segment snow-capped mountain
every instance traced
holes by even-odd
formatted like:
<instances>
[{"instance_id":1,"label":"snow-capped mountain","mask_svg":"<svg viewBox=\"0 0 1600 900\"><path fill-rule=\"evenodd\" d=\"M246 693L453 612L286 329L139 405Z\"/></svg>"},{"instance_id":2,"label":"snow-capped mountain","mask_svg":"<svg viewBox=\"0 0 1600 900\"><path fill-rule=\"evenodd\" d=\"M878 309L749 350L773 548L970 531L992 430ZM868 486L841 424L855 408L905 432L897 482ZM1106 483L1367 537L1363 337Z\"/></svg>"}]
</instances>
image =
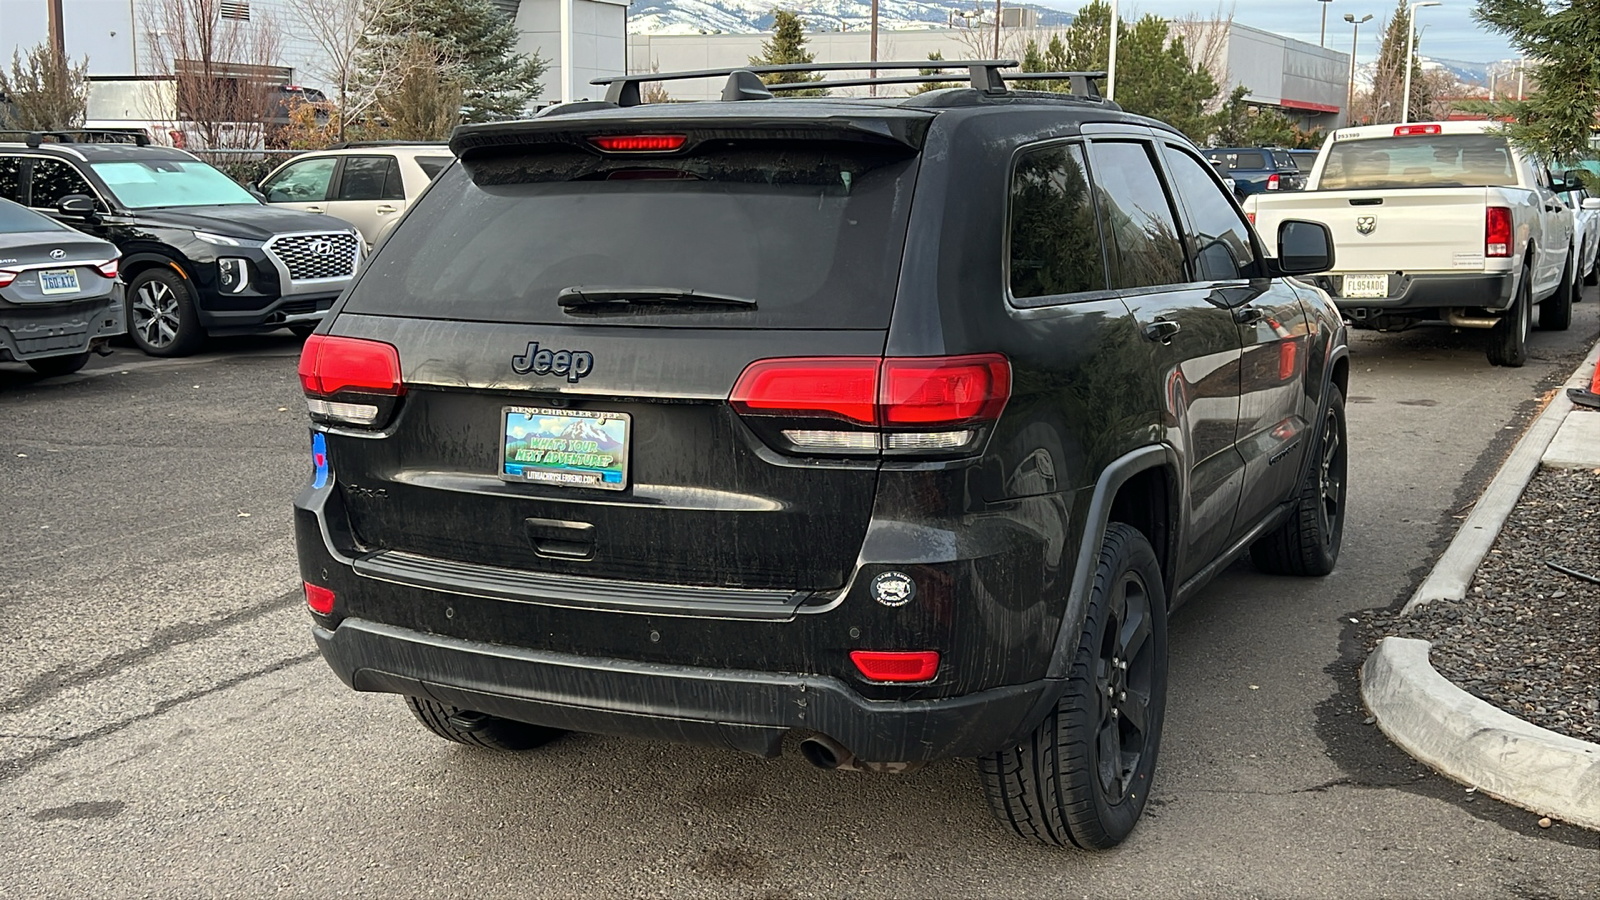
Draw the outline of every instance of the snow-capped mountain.
<instances>
[{"instance_id":1,"label":"snow-capped mountain","mask_svg":"<svg viewBox=\"0 0 1600 900\"><path fill-rule=\"evenodd\" d=\"M1423 56L1420 60L1422 68L1427 71L1444 70L1461 86L1486 85L1490 82L1490 64L1455 60L1439 59ZM1376 61L1357 65L1355 78L1357 90L1367 90L1372 87L1377 67ZM1509 69L1501 67L1500 75L1503 79Z\"/></svg>"},{"instance_id":2,"label":"snow-capped mountain","mask_svg":"<svg viewBox=\"0 0 1600 900\"><path fill-rule=\"evenodd\" d=\"M629 10L628 29L636 34L756 33L772 29L775 7L797 11L811 33L870 27L871 0L804 0L800 2L775 2L771 0L637 0ZM972 2L920 0L879 0L880 30L905 30L945 28L965 13L972 14L980 8ZM1005 2L1006 9L1015 7L1035 11L1040 27L1062 27L1071 23L1073 14L1029 3ZM981 5L993 23L993 4Z\"/></svg>"}]
</instances>

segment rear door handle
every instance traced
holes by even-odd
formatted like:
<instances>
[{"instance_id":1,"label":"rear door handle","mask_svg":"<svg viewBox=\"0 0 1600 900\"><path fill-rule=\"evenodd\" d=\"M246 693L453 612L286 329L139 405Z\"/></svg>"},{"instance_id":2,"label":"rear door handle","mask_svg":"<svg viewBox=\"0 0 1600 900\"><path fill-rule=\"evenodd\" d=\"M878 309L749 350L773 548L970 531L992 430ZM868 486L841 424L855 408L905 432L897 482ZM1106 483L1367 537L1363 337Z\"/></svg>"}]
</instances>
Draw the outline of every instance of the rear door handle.
<instances>
[{"instance_id":1,"label":"rear door handle","mask_svg":"<svg viewBox=\"0 0 1600 900\"><path fill-rule=\"evenodd\" d=\"M1144 325L1144 333L1151 340L1164 345L1170 345L1172 339L1181 329L1180 323L1171 320L1159 319Z\"/></svg>"},{"instance_id":2,"label":"rear door handle","mask_svg":"<svg viewBox=\"0 0 1600 900\"><path fill-rule=\"evenodd\" d=\"M397 207L388 204L376 207L375 212L380 215L396 212L397 211Z\"/></svg>"},{"instance_id":3,"label":"rear door handle","mask_svg":"<svg viewBox=\"0 0 1600 900\"><path fill-rule=\"evenodd\" d=\"M1235 322L1241 325L1249 325L1257 323L1266 318L1265 312L1258 308L1251 306L1247 306L1235 310L1233 315Z\"/></svg>"},{"instance_id":4,"label":"rear door handle","mask_svg":"<svg viewBox=\"0 0 1600 900\"><path fill-rule=\"evenodd\" d=\"M321 214L325 212L324 207L318 206L308 206L304 208L306 212Z\"/></svg>"}]
</instances>

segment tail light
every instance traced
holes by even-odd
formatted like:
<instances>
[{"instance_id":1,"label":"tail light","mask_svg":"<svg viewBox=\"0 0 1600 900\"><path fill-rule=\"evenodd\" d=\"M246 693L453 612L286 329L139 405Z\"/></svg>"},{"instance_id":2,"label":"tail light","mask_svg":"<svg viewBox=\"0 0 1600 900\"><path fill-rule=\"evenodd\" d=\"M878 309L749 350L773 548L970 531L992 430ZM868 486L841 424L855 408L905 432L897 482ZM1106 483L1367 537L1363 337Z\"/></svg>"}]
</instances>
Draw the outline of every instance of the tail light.
<instances>
[{"instance_id":1,"label":"tail light","mask_svg":"<svg viewBox=\"0 0 1600 900\"><path fill-rule=\"evenodd\" d=\"M908 683L930 681L937 674L940 656L937 651L858 651L850 652L851 660L863 676L871 681Z\"/></svg>"},{"instance_id":2,"label":"tail light","mask_svg":"<svg viewBox=\"0 0 1600 900\"><path fill-rule=\"evenodd\" d=\"M1394 131L1394 136L1410 136L1437 135L1441 133L1442 129L1440 125L1436 124L1429 124L1427 125L1405 125L1396 127Z\"/></svg>"},{"instance_id":3,"label":"tail light","mask_svg":"<svg viewBox=\"0 0 1600 900\"><path fill-rule=\"evenodd\" d=\"M112 260L94 267L99 274L108 279L115 279L119 271L119 259L112 259Z\"/></svg>"},{"instance_id":4,"label":"tail light","mask_svg":"<svg viewBox=\"0 0 1600 900\"><path fill-rule=\"evenodd\" d=\"M1512 256L1512 218L1511 209L1504 207L1487 207L1486 212L1485 256L1491 258L1506 258Z\"/></svg>"},{"instance_id":5,"label":"tail light","mask_svg":"<svg viewBox=\"0 0 1600 900\"><path fill-rule=\"evenodd\" d=\"M1273 174L1267 179L1266 190L1272 191L1281 190L1281 176L1278 174Z\"/></svg>"},{"instance_id":6,"label":"tail light","mask_svg":"<svg viewBox=\"0 0 1600 900\"><path fill-rule=\"evenodd\" d=\"M15 271L0 269L0 288L9 286L15 279L19 273Z\"/></svg>"},{"instance_id":7,"label":"tail light","mask_svg":"<svg viewBox=\"0 0 1600 900\"><path fill-rule=\"evenodd\" d=\"M404 391L397 348L384 342L336 336L312 335L306 340L299 363L298 371L312 420L335 424L372 427L385 423Z\"/></svg>"},{"instance_id":8,"label":"tail light","mask_svg":"<svg viewBox=\"0 0 1600 900\"><path fill-rule=\"evenodd\" d=\"M590 143L602 150L608 152L638 153L643 152L670 152L679 150L686 144L687 135L656 135L614 135L590 137Z\"/></svg>"},{"instance_id":9,"label":"tail light","mask_svg":"<svg viewBox=\"0 0 1600 900\"><path fill-rule=\"evenodd\" d=\"M729 398L733 408L779 444L797 452L832 454L960 455L974 451L1003 410L1012 390L1009 360L998 353L947 357L834 357L769 359L752 362L740 376Z\"/></svg>"},{"instance_id":10,"label":"tail light","mask_svg":"<svg viewBox=\"0 0 1600 900\"><path fill-rule=\"evenodd\" d=\"M1254 212L1247 212L1246 215L1247 219L1253 227L1256 223L1257 219L1257 214Z\"/></svg>"}]
</instances>

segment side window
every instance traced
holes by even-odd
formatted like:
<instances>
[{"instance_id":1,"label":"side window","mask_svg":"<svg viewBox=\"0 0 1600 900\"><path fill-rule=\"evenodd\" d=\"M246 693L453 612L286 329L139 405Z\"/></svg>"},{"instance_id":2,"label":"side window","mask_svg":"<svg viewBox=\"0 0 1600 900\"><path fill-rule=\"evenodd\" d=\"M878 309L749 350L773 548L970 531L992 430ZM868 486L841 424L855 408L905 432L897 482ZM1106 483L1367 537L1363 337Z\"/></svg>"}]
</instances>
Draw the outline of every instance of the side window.
<instances>
[{"instance_id":1,"label":"side window","mask_svg":"<svg viewBox=\"0 0 1600 900\"><path fill-rule=\"evenodd\" d=\"M415 161L429 179L430 181L434 179L453 161L454 157L446 156L417 156Z\"/></svg>"},{"instance_id":2,"label":"side window","mask_svg":"<svg viewBox=\"0 0 1600 900\"><path fill-rule=\"evenodd\" d=\"M1198 279L1204 281L1221 281L1252 277L1256 272L1256 257L1248 228L1234 206L1206 171L1207 166L1189 153L1167 145L1164 152L1176 190L1188 215L1191 232L1187 236Z\"/></svg>"},{"instance_id":3,"label":"side window","mask_svg":"<svg viewBox=\"0 0 1600 900\"><path fill-rule=\"evenodd\" d=\"M329 186L337 160L332 157L322 157L293 163L261 185L269 202L313 202L326 200Z\"/></svg>"},{"instance_id":4,"label":"side window","mask_svg":"<svg viewBox=\"0 0 1600 900\"><path fill-rule=\"evenodd\" d=\"M21 169L22 159L14 156L0 156L0 198L22 204L21 183Z\"/></svg>"},{"instance_id":5,"label":"side window","mask_svg":"<svg viewBox=\"0 0 1600 900\"><path fill-rule=\"evenodd\" d=\"M1012 294L1016 299L1104 290L1107 286L1100 238L1080 146L1057 145L1026 152L1019 156L1012 179L1010 203L1009 275Z\"/></svg>"},{"instance_id":6,"label":"side window","mask_svg":"<svg viewBox=\"0 0 1600 900\"><path fill-rule=\"evenodd\" d=\"M383 187L383 200L405 200L405 192L400 168L395 158L390 158L388 165Z\"/></svg>"},{"instance_id":7,"label":"side window","mask_svg":"<svg viewBox=\"0 0 1600 900\"><path fill-rule=\"evenodd\" d=\"M1091 144L1091 154L1101 218L1111 239L1111 283L1113 288L1132 288L1188 282L1184 252L1170 203L1150 156L1150 147L1142 142L1108 142Z\"/></svg>"},{"instance_id":8,"label":"side window","mask_svg":"<svg viewBox=\"0 0 1600 900\"><path fill-rule=\"evenodd\" d=\"M363 157L345 157L337 195L334 199L344 201L373 201L391 199L404 199L402 190L398 196L390 196L386 191L389 170L393 167L393 158L385 156ZM393 181L398 186L399 180L398 175Z\"/></svg>"},{"instance_id":9,"label":"side window","mask_svg":"<svg viewBox=\"0 0 1600 900\"><path fill-rule=\"evenodd\" d=\"M84 177L70 164L59 160L39 158L35 160L32 168L30 205L35 208L55 209L61 197L71 194L83 194L93 197L97 195Z\"/></svg>"}]
</instances>

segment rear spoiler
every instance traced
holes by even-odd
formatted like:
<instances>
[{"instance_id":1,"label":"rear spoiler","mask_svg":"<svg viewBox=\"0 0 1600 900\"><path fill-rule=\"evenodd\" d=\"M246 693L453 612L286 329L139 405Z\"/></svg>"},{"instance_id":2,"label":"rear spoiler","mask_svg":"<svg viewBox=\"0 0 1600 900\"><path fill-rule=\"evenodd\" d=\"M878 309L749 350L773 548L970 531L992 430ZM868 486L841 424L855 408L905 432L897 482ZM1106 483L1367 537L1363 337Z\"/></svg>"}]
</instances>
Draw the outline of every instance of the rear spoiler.
<instances>
[{"instance_id":1,"label":"rear spoiler","mask_svg":"<svg viewBox=\"0 0 1600 900\"><path fill-rule=\"evenodd\" d=\"M457 156L467 161L486 152L560 144L587 147L589 137L637 134L688 133L698 141L723 138L774 138L845 141L920 149L933 116L931 112L890 107L876 108L865 106L859 111L819 110L810 115L801 110L773 110L771 115L754 116L731 113L696 114L682 105L655 105L651 114L642 114L642 110L619 110L609 104L598 104L608 109L587 115L581 109L558 115L542 115L531 120L457 126L448 145Z\"/></svg>"}]
</instances>

